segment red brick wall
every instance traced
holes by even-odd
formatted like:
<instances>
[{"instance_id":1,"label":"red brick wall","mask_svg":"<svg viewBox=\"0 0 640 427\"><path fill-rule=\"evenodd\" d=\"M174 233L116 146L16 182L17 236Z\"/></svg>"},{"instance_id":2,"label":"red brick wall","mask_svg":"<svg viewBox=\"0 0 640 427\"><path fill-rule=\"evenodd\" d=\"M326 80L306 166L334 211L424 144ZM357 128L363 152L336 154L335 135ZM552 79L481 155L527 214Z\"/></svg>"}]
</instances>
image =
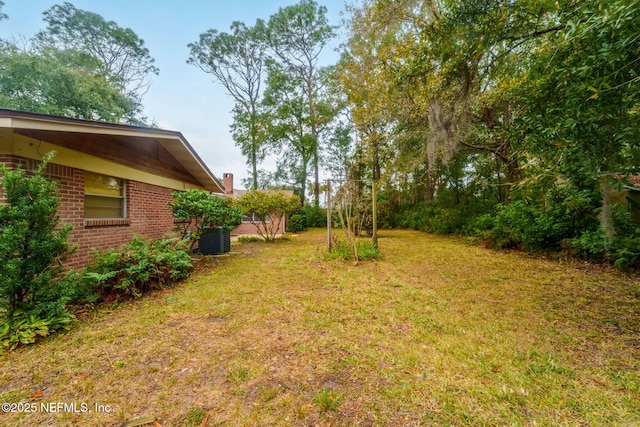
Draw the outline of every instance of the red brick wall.
<instances>
[{"instance_id":1,"label":"red brick wall","mask_svg":"<svg viewBox=\"0 0 640 427\"><path fill-rule=\"evenodd\" d=\"M171 197L172 189L134 181L128 181L126 191L126 220L84 220L84 171L64 166L49 164L45 170L46 176L58 182L59 194L59 208L60 224L71 224L73 228L69 236L69 244L78 248L65 265L69 268L78 268L92 258L91 248L104 249L116 247L131 240L135 233L150 239L159 239L169 235L173 236L174 221L168 206ZM0 155L0 161L14 167L18 164L30 171L35 165L34 161Z\"/></svg>"}]
</instances>

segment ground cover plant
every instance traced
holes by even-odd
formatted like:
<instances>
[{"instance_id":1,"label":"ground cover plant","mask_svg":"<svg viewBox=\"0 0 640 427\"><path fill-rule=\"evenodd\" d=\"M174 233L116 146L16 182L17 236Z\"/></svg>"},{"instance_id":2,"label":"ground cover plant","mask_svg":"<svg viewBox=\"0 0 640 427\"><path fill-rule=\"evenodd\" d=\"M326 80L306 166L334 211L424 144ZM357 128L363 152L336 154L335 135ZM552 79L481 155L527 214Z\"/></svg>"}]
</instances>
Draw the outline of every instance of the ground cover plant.
<instances>
[{"instance_id":1,"label":"ground cover plant","mask_svg":"<svg viewBox=\"0 0 640 427\"><path fill-rule=\"evenodd\" d=\"M93 302L97 300L139 297L150 291L159 289L172 283L187 278L193 267L192 261L188 251L188 242L175 239L161 239L153 241L149 241L140 236L135 236L132 240L121 247L100 251L95 251L93 261L80 272L76 280L80 282L84 294L79 299L86 299Z\"/></svg>"},{"instance_id":2,"label":"ground cover plant","mask_svg":"<svg viewBox=\"0 0 640 427\"><path fill-rule=\"evenodd\" d=\"M275 245L254 242L234 245L230 256L211 259L178 288L166 289L112 308L106 307L85 318L62 339L47 340L0 357L0 402L37 404L37 412L0 414L1 425L111 426L135 419L155 420L162 426L416 425L435 426L515 425L519 426L584 425L630 426L640 424L640 319L640 278L607 268L531 257L518 252L500 252L469 245L463 240L411 231L382 231L378 240L384 259L354 263L324 258L326 233L312 230ZM44 412L39 405L54 402L76 403L79 411ZM83 402L92 412L81 412Z\"/></svg>"}]
</instances>

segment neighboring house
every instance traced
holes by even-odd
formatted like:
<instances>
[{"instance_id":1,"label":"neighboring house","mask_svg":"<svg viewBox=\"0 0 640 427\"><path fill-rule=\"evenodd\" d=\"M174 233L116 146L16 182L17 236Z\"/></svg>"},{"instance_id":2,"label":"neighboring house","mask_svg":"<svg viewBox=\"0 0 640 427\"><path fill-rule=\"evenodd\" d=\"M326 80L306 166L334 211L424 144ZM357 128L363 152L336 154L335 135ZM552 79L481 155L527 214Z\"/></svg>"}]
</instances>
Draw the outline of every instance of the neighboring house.
<instances>
[{"instance_id":1,"label":"neighboring house","mask_svg":"<svg viewBox=\"0 0 640 427\"><path fill-rule=\"evenodd\" d=\"M235 198L245 194L247 190L234 189L234 185L233 174L229 173L223 173L223 185L225 190L224 195L227 197ZM231 231L231 236L253 235L257 234L256 226L251 222L251 218L248 216L243 219L243 223L235 229ZM278 230L276 234L285 234L287 226L288 219L286 216L281 219ZM281 192L288 196L293 196L294 192L291 190L282 190Z\"/></svg>"},{"instance_id":2,"label":"neighboring house","mask_svg":"<svg viewBox=\"0 0 640 427\"><path fill-rule=\"evenodd\" d=\"M129 241L135 233L154 240L172 234L175 222L168 206L172 191L199 188L216 193L223 193L223 188L181 133L158 129L72 119L0 109L0 162L32 171L45 154L53 150L58 152L45 169L46 176L59 183L60 206L58 211L61 224L70 224L74 227L69 236L69 243L77 247L75 254L67 261L66 266L71 268L80 267L91 259L91 248L107 249Z\"/></svg>"}]
</instances>

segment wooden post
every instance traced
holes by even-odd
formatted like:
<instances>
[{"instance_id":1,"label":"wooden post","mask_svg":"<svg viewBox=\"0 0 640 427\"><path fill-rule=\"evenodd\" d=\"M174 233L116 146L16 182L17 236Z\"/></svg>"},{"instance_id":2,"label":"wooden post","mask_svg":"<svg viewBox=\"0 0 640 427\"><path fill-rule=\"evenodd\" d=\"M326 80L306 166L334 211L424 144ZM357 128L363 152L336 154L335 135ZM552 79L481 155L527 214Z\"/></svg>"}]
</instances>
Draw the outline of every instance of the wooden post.
<instances>
[{"instance_id":1,"label":"wooden post","mask_svg":"<svg viewBox=\"0 0 640 427\"><path fill-rule=\"evenodd\" d=\"M331 207L331 183L330 179L327 179L327 243L328 251L331 251L332 247L331 233L332 223L331 216L332 218Z\"/></svg>"},{"instance_id":2,"label":"wooden post","mask_svg":"<svg viewBox=\"0 0 640 427\"><path fill-rule=\"evenodd\" d=\"M372 228L372 242L373 246L377 249L378 248L377 225L377 209L376 182L375 178L372 182L372 223L373 221Z\"/></svg>"}]
</instances>

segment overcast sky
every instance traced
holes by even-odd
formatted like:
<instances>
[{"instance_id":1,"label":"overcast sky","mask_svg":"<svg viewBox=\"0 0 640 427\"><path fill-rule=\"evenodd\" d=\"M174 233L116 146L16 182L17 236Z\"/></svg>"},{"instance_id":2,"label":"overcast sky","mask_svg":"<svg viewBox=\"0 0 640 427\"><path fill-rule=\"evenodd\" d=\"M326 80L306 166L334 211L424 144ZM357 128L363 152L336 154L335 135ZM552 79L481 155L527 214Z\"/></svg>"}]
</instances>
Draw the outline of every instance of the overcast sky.
<instances>
[{"instance_id":1,"label":"overcast sky","mask_svg":"<svg viewBox=\"0 0 640 427\"><path fill-rule=\"evenodd\" d=\"M124 28L131 28L144 42L160 71L159 75L153 77L152 85L143 99L145 115L164 129L182 132L216 177L221 178L224 172L234 173L235 186L239 188L240 180L249 176L245 158L233 142L229 128L232 121L231 111L233 103L221 85L213 82L212 76L187 63L189 52L187 45L198 40L200 34L211 28L228 33L232 21L240 21L252 26L258 18L266 20L280 8L297 3L295 0L67 0L78 9L94 12ZM65 0L3 0L5 4L2 12L8 15L10 19L0 22L0 39L30 38L39 30L46 27L41 14L55 4L62 4ZM339 25L342 18L341 13L344 9L345 0L316 0L328 8L328 17L332 25ZM333 43L325 48L324 65L335 62L338 57L337 49L340 42L336 39ZM263 164L265 169L273 170L275 164L272 159Z\"/></svg>"}]
</instances>

